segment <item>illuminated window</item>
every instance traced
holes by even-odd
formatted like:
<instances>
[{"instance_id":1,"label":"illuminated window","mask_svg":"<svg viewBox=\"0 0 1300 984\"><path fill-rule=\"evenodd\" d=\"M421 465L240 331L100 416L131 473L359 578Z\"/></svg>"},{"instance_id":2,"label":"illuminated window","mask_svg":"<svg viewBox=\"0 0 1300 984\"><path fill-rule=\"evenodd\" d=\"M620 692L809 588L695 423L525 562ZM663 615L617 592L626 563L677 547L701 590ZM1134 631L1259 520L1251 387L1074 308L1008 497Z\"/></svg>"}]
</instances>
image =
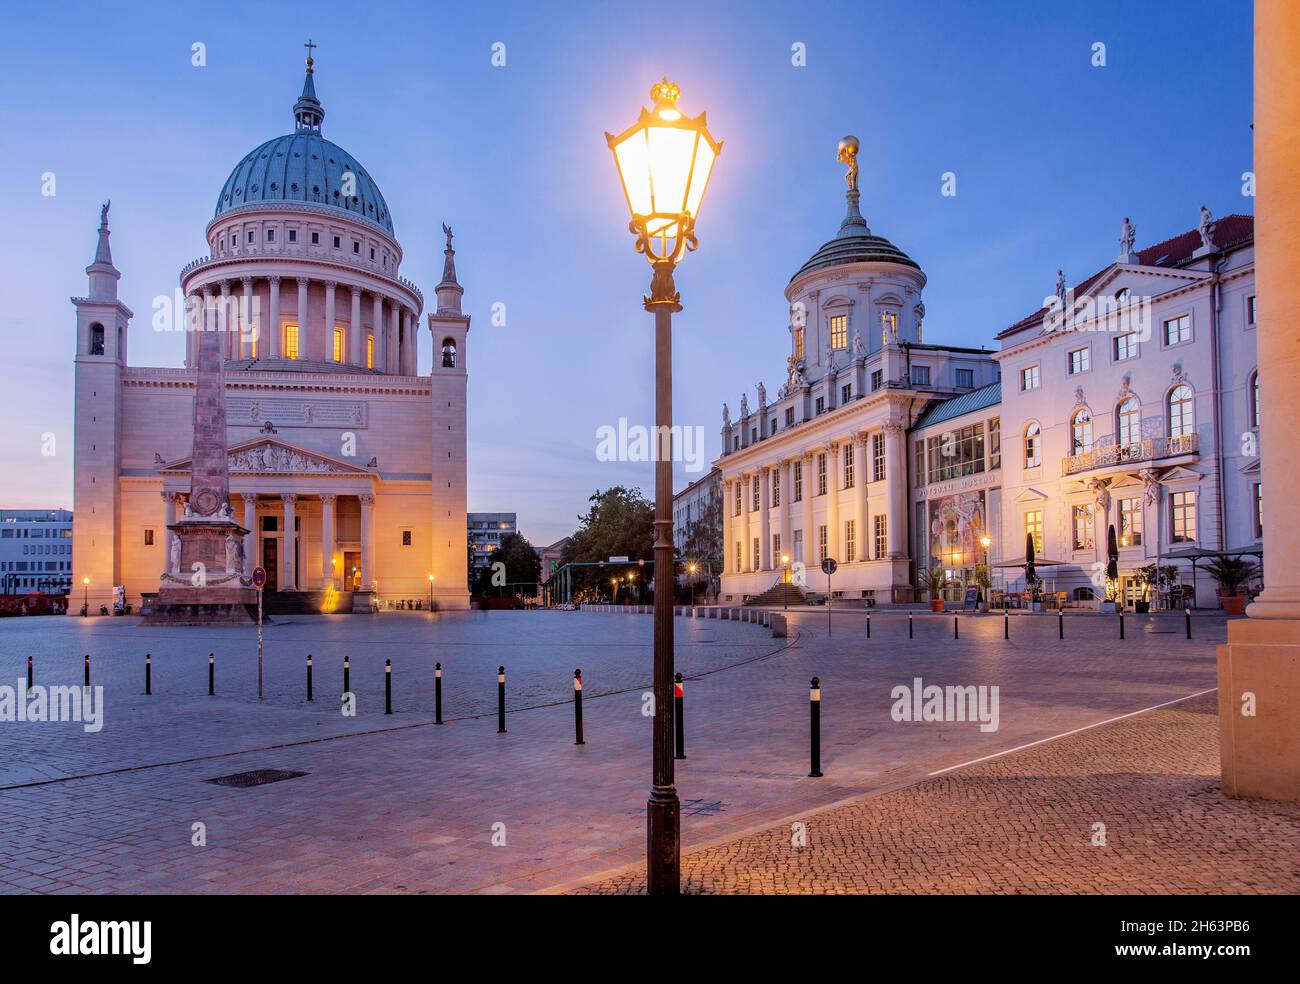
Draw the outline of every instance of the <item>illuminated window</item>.
<instances>
[{"instance_id":1,"label":"illuminated window","mask_svg":"<svg viewBox=\"0 0 1300 984\"><path fill-rule=\"evenodd\" d=\"M1094 519L1092 507L1085 504L1072 506L1073 549L1077 551L1082 550L1091 550L1094 546Z\"/></svg>"},{"instance_id":2,"label":"illuminated window","mask_svg":"<svg viewBox=\"0 0 1300 984\"><path fill-rule=\"evenodd\" d=\"M794 357L798 362L804 359L804 328L796 328L794 332Z\"/></svg>"},{"instance_id":3,"label":"illuminated window","mask_svg":"<svg viewBox=\"0 0 1300 984\"><path fill-rule=\"evenodd\" d=\"M854 448L853 444L851 442L844 444L844 464L843 462L844 474L843 487L847 489L852 489L855 485Z\"/></svg>"},{"instance_id":4,"label":"illuminated window","mask_svg":"<svg viewBox=\"0 0 1300 984\"><path fill-rule=\"evenodd\" d=\"M878 482L885 480L887 476L886 467L886 451L884 433L877 432L872 434L872 481Z\"/></svg>"},{"instance_id":5,"label":"illuminated window","mask_svg":"<svg viewBox=\"0 0 1300 984\"><path fill-rule=\"evenodd\" d=\"M1119 500L1120 536L1120 545L1125 547L1140 545L1142 541L1142 510L1140 498L1125 498Z\"/></svg>"},{"instance_id":6,"label":"illuminated window","mask_svg":"<svg viewBox=\"0 0 1300 984\"><path fill-rule=\"evenodd\" d=\"M827 479L826 458L826 454L819 454L816 459L817 473L817 495L825 495L827 491Z\"/></svg>"},{"instance_id":7,"label":"illuminated window","mask_svg":"<svg viewBox=\"0 0 1300 984\"><path fill-rule=\"evenodd\" d=\"M888 553L887 518L886 514L876 514L873 518L873 534L875 555L876 559L884 559Z\"/></svg>"},{"instance_id":8,"label":"illuminated window","mask_svg":"<svg viewBox=\"0 0 1300 984\"><path fill-rule=\"evenodd\" d=\"M830 318L830 336L832 349L839 350L847 348L847 315L837 315Z\"/></svg>"},{"instance_id":9,"label":"illuminated window","mask_svg":"<svg viewBox=\"0 0 1300 984\"><path fill-rule=\"evenodd\" d=\"M802 501L802 461L796 459L793 463L793 501Z\"/></svg>"},{"instance_id":10,"label":"illuminated window","mask_svg":"<svg viewBox=\"0 0 1300 984\"><path fill-rule=\"evenodd\" d=\"M1173 492L1171 499L1172 542L1195 542L1197 538L1196 507L1196 491Z\"/></svg>"},{"instance_id":11,"label":"illuminated window","mask_svg":"<svg viewBox=\"0 0 1300 984\"><path fill-rule=\"evenodd\" d=\"M285 347L285 357L289 359L299 359L299 330L297 325L285 325L284 329Z\"/></svg>"},{"instance_id":12,"label":"illuminated window","mask_svg":"<svg viewBox=\"0 0 1300 984\"><path fill-rule=\"evenodd\" d=\"M1085 408L1081 408L1071 417L1071 455L1079 455L1091 450L1092 440L1092 424L1090 412Z\"/></svg>"},{"instance_id":13,"label":"illuminated window","mask_svg":"<svg viewBox=\"0 0 1300 984\"><path fill-rule=\"evenodd\" d=\"M847 520L845 523L845 532L844 536L845 550L845 562L854 562L856 559L856 524L855 520Z\"/></svg>"},{"instance_id":14,"label":"illuminated window","mask_svg":"<svg viewBox=\"0 0 1300 984\"><path fill-rule=\"evenodd\" d=\"M336 327L333 333L333 358L336 363L342 363L344 360L344 329Z\"/></svg>"},{"instance_id":15,"label":"illuminated window","mask_svg":"<svg viewBox=\"0 0 1300 984\"><path fill-rule=\"evenodd\" d=\"M819 548L819 563L826 560L829 556L828 549L828 529L826 525L822 525L818 527Z\"/></svg>"},{"instance_id":16,"label":"illuminated window","mask_svg":"<svg viewBox=\"0 0 1300 984\"><path fill-rule=\"evenodd\" d=\"M1140 440L1140 407L1136 397L1128 396L1118 406L1116 412L1116 426L1117 442L1122 445L1132 444Z\"/></svg>"},{"instance_id":17,"label":"illuminated window","mask_svg":"<svg viewBox=\"0 0 1300 984\"><path fill-rule=\"evenodd\" d=\"M1035 553L1041 554L1043 547L1043 515L1041 510L1031 510L1024 514L1026 534L1033 537Z\"/></svg>"},{"instance_id":18,"label":"illuminated window","mask_svg":"<svg viewBox=\"0 0 1300 984\"><path fill-rule=\"evenodd\" d=\"M772 469L771 486L772 502L773 506L779 507L781 503L781 489L780 468Z\"/></svg>"},{"instance_id":19,"label":"illuminated window","mask_svg":"<svg viewBox=\"0 0 1300 984\"><path fill-rule=\"evenodd\" d=\"M367 335L366 360L366 366L369 370L374 368L374 334Z\"/></svg>"},{"instance_id":20,"label":"illuminated window","mask_svg":"<svg viewBox=\"0 0 1300 984\"><path fill-rule=\"evenodd\" d=\"M1038 422L1031 422L1026 428L1024 435L1024 468L1033 468L1041 466L1042 461L1041 450L1041 431Z\"/></svg>"}]
</instances>

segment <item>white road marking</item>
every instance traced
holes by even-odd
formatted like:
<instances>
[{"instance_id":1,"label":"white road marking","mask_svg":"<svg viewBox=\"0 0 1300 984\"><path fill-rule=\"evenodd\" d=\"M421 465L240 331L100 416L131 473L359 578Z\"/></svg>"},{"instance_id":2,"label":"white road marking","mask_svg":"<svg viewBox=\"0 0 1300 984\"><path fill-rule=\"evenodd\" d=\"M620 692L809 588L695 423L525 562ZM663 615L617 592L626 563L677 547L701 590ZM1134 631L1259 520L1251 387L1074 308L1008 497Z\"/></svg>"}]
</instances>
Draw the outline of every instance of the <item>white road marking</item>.
<instances>
[{"instance_id":1,"label":"white road marking","mask_svg":"<svg viewBox=\"0 0 1300 984\"><path fill-rule=\"evenodd\" d=\"M974 765L1042 744L1080 733L1147 712L1165 707L1217 691L1215 687L1158 704L1038 740L945 768L929 773L927 777L935 777L951 771Z\"/></svg>"}]
</instances>

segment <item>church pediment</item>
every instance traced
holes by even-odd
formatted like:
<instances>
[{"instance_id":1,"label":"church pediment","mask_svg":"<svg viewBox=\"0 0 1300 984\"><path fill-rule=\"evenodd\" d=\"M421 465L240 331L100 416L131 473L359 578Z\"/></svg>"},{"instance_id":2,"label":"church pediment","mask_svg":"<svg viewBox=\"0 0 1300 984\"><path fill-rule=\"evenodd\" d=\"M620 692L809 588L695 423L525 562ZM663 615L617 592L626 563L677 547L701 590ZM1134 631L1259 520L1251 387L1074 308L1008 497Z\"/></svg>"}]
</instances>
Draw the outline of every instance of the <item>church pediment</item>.
<instances>
[{"instance_id":1,"label":"church pediment","mask_svg":"<svg viewBox=\"0 0 1300 984\"><path fill-rule=\"evenodd\" d=\"M230 447L227 453L227 466L230 474L341 474L370 475L371 470L280 441L259 438ZM173 462L158 464L158 473L189 473L193 461L189 457Z\"/></svg>"}]
</instances>

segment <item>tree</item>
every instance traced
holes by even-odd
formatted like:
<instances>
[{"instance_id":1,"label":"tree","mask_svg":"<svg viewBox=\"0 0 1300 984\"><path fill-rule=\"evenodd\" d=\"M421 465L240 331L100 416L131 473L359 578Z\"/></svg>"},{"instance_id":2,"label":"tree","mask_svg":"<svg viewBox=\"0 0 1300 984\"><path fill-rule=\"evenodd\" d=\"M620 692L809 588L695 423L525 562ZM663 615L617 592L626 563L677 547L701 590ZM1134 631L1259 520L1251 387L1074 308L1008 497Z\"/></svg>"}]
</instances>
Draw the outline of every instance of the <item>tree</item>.
<instances>
[{"instance_id":1,"label":"tree","mask_svg":"<svg viewBox=\"0 0 1300 984\"><path fill-rule=\"evenodd\" d=\"M627 556L631 561L652 560L654 507L639 490L616 486L603 491L597 490L589 499L591 506L588 512L578 517L580 524L563 550L563 561L567 563L607 561L610 556ZM572 572L575 594L583 594L583 589L603 591L604 573L600 568L577 568Z\"/></svg>"},{"instance_id":2,"label":"tree","mask_svg":"<svg viewBox=\"0 0 1300 984\"><path fill-rule=\"evenodd\" d=\"M505 534L489 557L489 565L480 571L477 587L477 595L523 594L532 595L536 593L535 583L540 580L541 563L535 549L524 536L516 532Z\"/></svg>"}]
</instances>

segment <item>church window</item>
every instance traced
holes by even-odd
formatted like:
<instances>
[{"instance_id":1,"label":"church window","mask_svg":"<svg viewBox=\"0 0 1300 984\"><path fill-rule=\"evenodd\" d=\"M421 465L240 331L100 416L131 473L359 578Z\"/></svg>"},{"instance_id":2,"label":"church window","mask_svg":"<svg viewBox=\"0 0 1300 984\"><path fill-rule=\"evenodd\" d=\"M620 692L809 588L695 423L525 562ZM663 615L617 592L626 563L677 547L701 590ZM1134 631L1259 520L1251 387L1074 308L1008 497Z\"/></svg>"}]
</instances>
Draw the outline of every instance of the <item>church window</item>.
<instances>
[{"instance_id":1,"label":"church window","mask_svg":"<svg viewBox=\"0 0 1300 984\"><path fill-rule=\"evenodd\" d=\"M930 366L914 365L911 369L911 383L915 386L930 386Z\"/></svg>"},{"instance_id":2,"label":"church window","mask_svg":"<svg viewBox=\"0 0 1300 984\"><path fill-rule=\"evenodd\" d=\"M298 325L285 325L284 331L285 337L284 339L285 343L284 349L286 358L295 360L299 358L299 334Z\"/></svg>"},{"instance_id":3,"label":"church window","mask_svg":"<svg viewBox=\"0 0 1300 984\"><path fill-rule=\"evenodd\" d=\"M374 335L370 333L367 337L366 360L366 367L369 369L374 369Z\"/></svg>"},{"instance_id":4,"label":"church window","mask_svg":"<svg viewBox=\"0 0 1300 984\"><path fill-rule=\"evenodd\" d=\"M1171 391L1168 397L1168 424L1170 437L1179 437L1191 434L1194 430L1192 393L1190 387L1184 384L1180 384Z\"/></svg>"},{"instance_id":5,"label":"church window","mask_svg":"<svg viewBox=\"0 0 1300 984\"><path fill-rule=\"evenodd\" d=\"M832 349L838 350L847 349L847 315L837 315L830 318L830 336Z\"/></svg>"},{"instance_id":6,"label":"church window","mask_svg":"<svg viewBox=\"0 0 1300 984\"><path fill-rule=\"evenodd\" d=\"M333 332L333 358L336 363L342 363L344 360L344 332L342 328L336 327Z\"/></svg>"},{"instance_id":7,"label":"church window","mask_svg":"<svg viewBox=\"0 0 1300 984\"><path fill-rule=\"evenodd\" d=\"M872 481L883 481L887 478L886 465L886 451L884 433L877 432L872 434Z\"/></svg>"},{"instance_id":8,"label":"church window","mask_svg":"<svg viewBox=\"0 0 1300 984\"><path fill-rule=\"evenodd\" d=\"M144 545L149 546L154 545L154 529L150 528L146 528L144 531Z\"/></svg>"},{"instance_id":9,"label":"church window","mask_svg":"<svg viewBox=\"0 0 1300 984\"><path fill-rule=\"evenodd\" d=\"M788 428L794 425L794 407L789 407L785 409L785 426Z\"/></svg>"},{"instance_id":10,"label":"church window","mask_svg":"<svg viewBox=\"0 0 1300 984\"><path fill-rule=\"evenodd\" d=\"M252 245L255 241L255 232L250 230L247 234L247 242Z\"/></svg>"},{"instance_id":11,"label":"church window","mask_svg":"<svg viewBox=\"0 0 1300 984\"><path fill-rule=\"evenodd\" d=\"M851 398L852 387L851 384L846 384L841 387L841 405L849 402Z\"/></svg>"},{"instance_id":12,"label":"church window","mask_svg":"<svg viewBox=\"0 0 1300 984\"><path fill-rule=\"evenodd\" d=\"M794 332L794 357L798 362L804 359L804 328L796 328Z\"/></svg>"},{"instance_id":13,"label":"church window","mask_svg":"<svg viewBox=\"0 0 1300 984\"><path fill-rule=\"evenodd\" d=\"M310 241L312 245L319 245L319 233L314 231L310 233L311 237Z\"/></svg>"},{"instance_id":14,"label":"church window","mask_svg":"<svg viewBox=\"0 0 1300 984\"><path fill-rule=\"evenodd\" d=\"M291 243L297 243L297 230L291 229L288 232L288 241Z\"/></svg>"},{"instance_id":15,"label":"church window","mask_svg":"<svg viewBox=\"0 0 1300 984\"><path fill-rule=\"evenodd\" d=\"M871 390L874 391L880 389L883 384L883 370L878 369L871 372Z\"/></svg>"},{"instance_id":16,"label":"church window","mask_svg":"<svg viewBox=\"0 0 1300 984\"><path fill-rule=\"evenodd\" d=\"M104 355L104 327L98 323L90 325L90 347L89 354L94 355Z\"/></svg>"},{"instance_id":17,"label":"church window","mask_svg":"<svg viewBox=\"0 0 1300 984\"><path fill-rule=\"evenodd\" d=\"M444 338L442 345L442 364L444 368L455 368L457 355L455 341L450 338Z\"/></svg>"},{"instance_id":18,"label":"church window","mask_svg":"<svg viewBox=\"0 0 1300 984\"><path fill-rule=\"evenodd\" d=\"M376 257L376 253L374 248L372 247L369 252L370 252L370 260L373 261Z\"/></svg>"},{"instance_id":19,"label":"church window","mask_svg":"<svg viewBox=\"0 0 1300 984\"><path fill-rule=\"evenodd\" d=\"M825 403L825 397L821 396L816 398L815 409L815 413L818 415L824 413L826 408Z\"/></svg>"},{"instance_id":20,"label":"church window","mask_svg":"<svg viewBox=\"0 0 1300 984\"><path fill-rule=\"evenodd\" d=\"M973 369L967 369L959 368L955 370L957 388L968 389L974 388L974 380L975 374Z\"/></svg>"},{"instance_id":21,"label":"church window","mask_svg":"<svg viewBox=\"0 0 1300 984\"><path fill-rule=\"evenodd\" d=\"M332 241L334 250L341 248L341 237L337 236L334 236Z\"/></svg>"},{"instance_id":22,"label":"church window","mask_svg":"<svg viewBox=\"0 0 1300 984\"><path fill-rule=\"evenodd\" d=\"M275 242L275 229L268 229L266 232L266 242Z\"/></svg>"},{"instance_id":23,"label":"church window","mask_svg":"<svg viewBox=\"0 0 1300 984\"><path fill-rule=\"evenodd\" d=\"M412 530L407 529L401 531L401 545L405 547L412 546Z\"/></svg>"},{"instance_id":24,"label":"church window","mask_svg":"<svg viewBox=\"0 0 1300 984\"><path fill-rule=\"evenodd\" d=\"M352 245L353 245L353 254L360 254L360 245L359 241L354 241Z\"/></svg>"},{"instance_id":25,"label":"church window","mask_svg":"<svg viewBox=\"0 0 1300 984\"><path fill-rule=\"evenodd\" d=\"M827 481L826 454L819 454L816 461L817 467L817 495L825 495L827 491Z\"/></svg>"}]
</instances>

